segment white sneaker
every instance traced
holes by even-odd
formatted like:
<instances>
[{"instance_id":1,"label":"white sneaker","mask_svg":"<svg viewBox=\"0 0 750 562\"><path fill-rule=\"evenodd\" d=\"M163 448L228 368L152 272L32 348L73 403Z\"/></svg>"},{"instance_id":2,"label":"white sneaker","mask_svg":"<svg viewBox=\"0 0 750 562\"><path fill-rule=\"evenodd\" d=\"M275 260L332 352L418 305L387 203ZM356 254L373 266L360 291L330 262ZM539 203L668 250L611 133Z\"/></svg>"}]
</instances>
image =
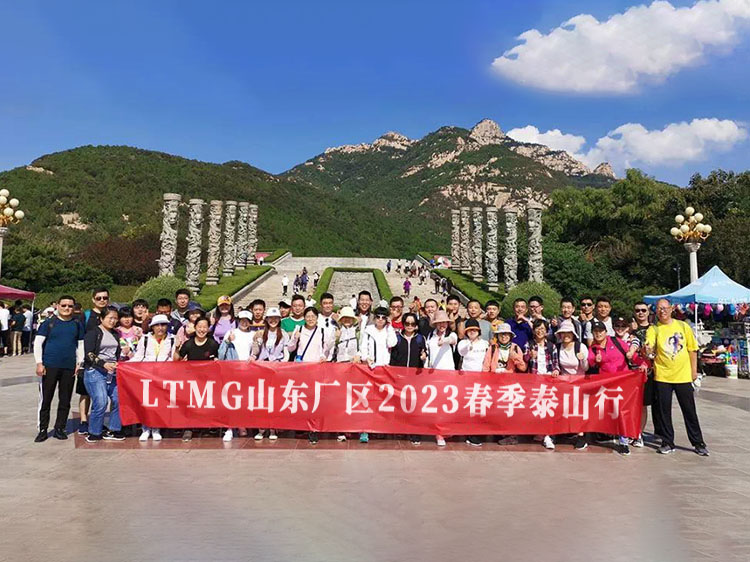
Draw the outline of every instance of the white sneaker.
<instances>
[{"instance_id":1,"label":"white sneaker","mask_svg":"<svg viewBox=\"0 0 750 562\"><path fill-rule=\"evenodd\" d=\"M153 441L157 442L162 440L162 436L160 432L160 429L153 429L151 430Z\"/></svg>"},{"instance_id":2,"label":"white sneaker","mask_svg":"<svg viewBox=\"0 0 750 562\"><path fill-rule=\"evenodd\" d=\"M254 440L259 441L261 441L264 437L264 431L262 430L258 430L254 437Z\"/></svg>"},{"instance_id":3,"label":"white sneaker","mask_svg":"<svg viewBox=\"0 0 750 562\"><path fill-rule=\"evenodd\" d=\"M437 437L436 435L436 443L438 447L444 447L446 446L446 442L443 436L438 435Z\"/></svg>"},{"instance_id":4,"label":"white sneaker","mask_svg":"<svg viewBox=\"0 0 750 562\"><path fill-rule=\"evenodd\" d=\"M269 440L274 441L278 439L278 437L275 430L274 429L270 429L269 432Z\"/></svg>"},{"instance_id":5,"label":"white sneaker","mask_svg":"<svg viewBox=\"0 0 750 562\"><path fill-rule=\"evenodd\" d=\"M337 437L337 441L340 442L344 442L348 439L347 438L345 434L339 434Z\"/></svg>"},{"instance_id":6,"label":"white sneaker","mask_svg":"<svg viewBox=\"0 0 750 562\"><path fill-rule=\"evenodd\" d=\"M543 444L544 448L549 450L553 450L555 449L555 445L552 439L549 435L545 435L543 439Z\"/></svg>"},{"instance_id":7,"label":"white sneaker","mask_svg":"<svg viewBox=\"0 0 750 562\"><path fill-rule=\"evenodd\" d=\"M141 442L147 442L151 434L150 430L143 430L141 435L139 437L139 441Z\"/></svg>"},{"instance_id":8,"label":"white sneaker","mask_svg":"<svg viewBox=\"0 0 750 562\"><path fill-rule=\"evenodd\" d=\"M223 436L223 440L224 442L228 442L232 441L233 437L233 430L231 429L227 429L224 434Z\"/></svg>"}]
</instances>

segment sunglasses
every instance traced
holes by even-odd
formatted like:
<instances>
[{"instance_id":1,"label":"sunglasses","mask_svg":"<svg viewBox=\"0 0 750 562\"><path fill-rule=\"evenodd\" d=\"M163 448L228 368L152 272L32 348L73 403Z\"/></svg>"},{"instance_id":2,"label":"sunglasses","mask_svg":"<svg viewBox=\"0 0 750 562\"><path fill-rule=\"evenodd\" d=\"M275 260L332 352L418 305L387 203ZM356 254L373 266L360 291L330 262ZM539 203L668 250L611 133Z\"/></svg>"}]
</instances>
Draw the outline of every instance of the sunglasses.
<instances>
[{"instance_id":1,"label":"sunglasses","mask_svg":"<svg viewBox=\"0 0 750 562\"><path fill-rule=\"evenodd\" d=\"M647 313L648 311L648 309L646 308L636 308L635 311L637 313Z\"/></svg>"},{"instance_id":2,"label":"sunglasses","mask_svg":"<svg viewBox=\"0 0 750 562\"><path fill-rule=\"evenodd\" d=\"M592 307L593 305L593 303L581 303L581 307Z\"/></svg>"},{"instance_id":3,"label":"sunglasses","mask_svg":"<svg viewBox=\"0 0 750 562\"><path fill-rule=\"evenodd\" d=\"M109 296L95 296L93 300L98 301L105 301L109 300Z\"/></svg>"},{"instance_id":4,"label":"sunglasses","mask_svg":"<svg viewBox=\"0 0 750 562\"><path fill-rule=\"evenodd\" d=\"M75 305L65 304L60 304L59 303L58 308L73 308L74 306Z\"/></svg>"},{"instance_id":5,"label":"sunglasses","mask_svg":"<svg viewBox=\"0 0 750 562\"><path fill-rule=\"evenodd\" d=\"M408 322L404 323L404 326L417 326L417 324L413 322Z\"/></svg>"},{"instance_id":6,"label":"sunglasses","mask_svg":"<svg viewBox=\"0 0 750 562\"><path fill-rule=\"evenodd\" d=\"M385 315L377 315L373 318L378 319L386 319L389 318Z\"/></svg>"}]
</instances>

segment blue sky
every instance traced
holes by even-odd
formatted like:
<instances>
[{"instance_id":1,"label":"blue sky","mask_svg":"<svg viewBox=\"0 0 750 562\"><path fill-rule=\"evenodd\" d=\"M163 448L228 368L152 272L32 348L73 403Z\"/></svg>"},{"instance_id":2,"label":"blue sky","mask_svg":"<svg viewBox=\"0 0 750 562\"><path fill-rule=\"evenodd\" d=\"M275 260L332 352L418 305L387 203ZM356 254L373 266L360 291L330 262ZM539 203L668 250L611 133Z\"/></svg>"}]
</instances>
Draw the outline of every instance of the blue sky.
<instances>
[{"instance_id":1,"label":"blue sky","mask_svg":"<svg viewBox=\"0 0 750 562\"><path fill-rule=\"evenodd\" d=\"M672 2L668 11L621 1L507 1L499 2L230 2L215 3L195 2L4 2L0 7L0 64L0 170L24 165L40 155L85 144L127 144L214 162L238 159L272 172L281 172L334 145L369 141L392 129L415 139L446 124L468 127L487 116L525 140L536 140L570 150L592 165L599 159L612 160L618 172L632 164L659 178L684 186L692 173L718 169L748 170L750 77L750 8L740 0ZM594 16L578 25L559 26L580 13ZM532 28L539 31L534 42L517 37ZM700 29L690 29L691 21L701 21ZM518 47L516 55L503 54Z\"/></svg>"}]
</instances>

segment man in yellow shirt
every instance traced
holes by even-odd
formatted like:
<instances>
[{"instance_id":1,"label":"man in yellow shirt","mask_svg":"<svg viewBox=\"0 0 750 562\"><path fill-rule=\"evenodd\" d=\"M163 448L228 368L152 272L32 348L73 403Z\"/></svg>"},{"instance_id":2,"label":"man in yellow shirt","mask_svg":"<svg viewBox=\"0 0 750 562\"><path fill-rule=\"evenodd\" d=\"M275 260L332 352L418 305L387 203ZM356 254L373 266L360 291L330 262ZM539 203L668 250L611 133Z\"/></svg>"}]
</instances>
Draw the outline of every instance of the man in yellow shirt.
<instances>
[{"instance_id":1,"label":"man in yellow shirt","mask_svg":"<svg viewBox=\"0 0 750 562\"><path fill-rule=\"evenodd\" d=\"M662 421L662 445L657 451L662 454L674 453L674 430L672 420L672 393L676 394L683 416L689 439L696 453L701 456L708 456L709 452L704 442L697 414L692 383L697 377L697 355L698 345L689 324L672 318L672 305L665 299L661 299L657 302L656 309L658 323L647 330L645 346L648 356L654 360L655 382L658 403Z\"/></svg>"}]
</instances>

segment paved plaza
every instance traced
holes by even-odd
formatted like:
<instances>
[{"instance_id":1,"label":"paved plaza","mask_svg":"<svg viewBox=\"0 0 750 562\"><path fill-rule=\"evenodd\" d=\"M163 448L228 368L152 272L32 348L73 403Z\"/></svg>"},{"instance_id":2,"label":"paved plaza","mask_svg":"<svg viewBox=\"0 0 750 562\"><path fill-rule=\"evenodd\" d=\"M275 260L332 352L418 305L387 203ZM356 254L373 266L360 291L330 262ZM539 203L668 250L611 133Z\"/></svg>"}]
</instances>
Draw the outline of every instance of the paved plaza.
<instances>
[{"instance_id":1,"label":"paved plaza","mask_svg":"<svg viewBox=\"0 0 750 562\"><path fill-rule=\"evenodd\" d=\"M750 554L750 443L746 435L750 422L750 381L709 378L698 396L699 411L712 457L701 458L685 448L666 458L645 447L624 459L603 446L576 453L569 445L550 453L535 443L504 449L490 443L477 450L455 441L442 451L430 442L416 448L406 441L373 440L367 445L324 440L313 449L303 440L284 438L274 447L239 438L225 447L217 437L205 437L184 445L178 438L142 445L135 440L91 446L79 439L33 444L38 394L31 357L0 359L0 507L0 561L147 560L269 560L362 561L389 560L570 560L593 561L749 560ZM675 411L677 445L688 445L679 414Z\"/></svg>"}]
</instances>

